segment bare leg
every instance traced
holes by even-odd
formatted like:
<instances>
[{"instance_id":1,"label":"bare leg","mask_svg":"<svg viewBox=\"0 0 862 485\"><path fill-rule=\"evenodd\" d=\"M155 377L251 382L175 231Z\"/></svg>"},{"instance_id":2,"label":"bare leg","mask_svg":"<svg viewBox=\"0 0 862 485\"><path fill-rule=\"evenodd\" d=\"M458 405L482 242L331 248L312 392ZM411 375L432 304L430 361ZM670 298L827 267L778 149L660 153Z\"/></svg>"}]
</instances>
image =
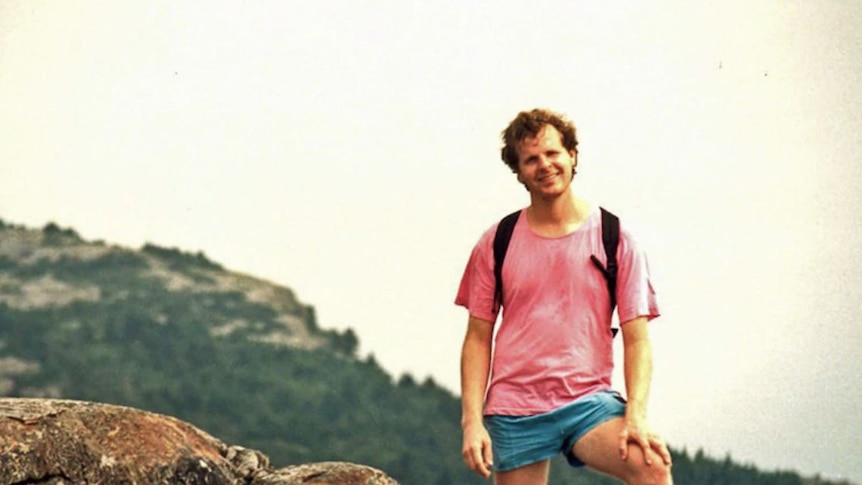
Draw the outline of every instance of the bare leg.
<instances>
[{"instance_id":1,"label":"bare leg","mask_svg":"<svg viewBox=\"0 0 862 485\"><path fill-rule=\"evenodd\" d=\"M573 450L574 454L589 467L606 474L617 478L629 485L673 485L670 467L665 464L659 455L653 451L649 449L652 465L647 465L642 448L633 443L629 445L629 454L626 460L621 459L618 447L620 433L624 425L624 418L615 418L599 425L589 432L574 445Z\"/></svg>"},{"instance_id":2,"label":"bare leg","mask_svg":"<svg viewBox=\"0 0 862 485\"><path fill-rule=\"evenodd\" d=\"M549 469L549 460L542 461L509 471L495 473L495 485L546 485L548 481Z\"/></svg>"}]
</instances>

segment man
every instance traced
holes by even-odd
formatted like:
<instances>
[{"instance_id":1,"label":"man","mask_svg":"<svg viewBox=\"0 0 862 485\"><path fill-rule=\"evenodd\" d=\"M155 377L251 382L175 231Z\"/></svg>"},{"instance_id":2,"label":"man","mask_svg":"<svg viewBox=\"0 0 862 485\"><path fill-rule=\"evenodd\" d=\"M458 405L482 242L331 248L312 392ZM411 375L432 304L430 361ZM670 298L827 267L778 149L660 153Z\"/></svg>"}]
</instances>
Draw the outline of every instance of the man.
<instances>
[{"instance_id":1,"label":"man","mask_svg":"<svg viewBox=\"0 0 862 485\"><path fill-rule=\"evenodd\" d=\"M610 387L612 368L611 300L604 277L591 261L593 254L606 264L599 208L576 196L571 186L577 167L577 139L574 125L556 112L538 109L520 113L503 132L502 158L530 194L530 204L518 217L502 269L502 320L496 333L494 327L497 317L493 247L496 224L483 234L470 256L455 302L469 310L468 326L461 355L463 456L468 467L486 478L493 473L496 485L544 485L548 482L549 458L563 452L572 466L586 466L630 484L672 484L670 455L664 443L651 431L647 423L647 403L652 371L652 351L646 323L659 315L645 257L625 228L621 226L617 256L619 268L616 295L624 352L624 368L627 402Z\"/></svg>"}]
</instances>

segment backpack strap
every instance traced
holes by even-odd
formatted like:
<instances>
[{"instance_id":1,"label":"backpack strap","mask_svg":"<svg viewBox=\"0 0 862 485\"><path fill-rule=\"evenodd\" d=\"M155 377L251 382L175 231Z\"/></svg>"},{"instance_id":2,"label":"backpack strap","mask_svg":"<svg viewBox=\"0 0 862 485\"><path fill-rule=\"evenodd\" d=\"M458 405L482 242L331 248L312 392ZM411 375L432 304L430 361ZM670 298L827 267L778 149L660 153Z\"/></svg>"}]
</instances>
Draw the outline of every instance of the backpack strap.
<instances>
[{"instance_id":1,"label":"backpack strap","mask_svg":"<svg viewBox=\"0 0 862 485\"><path fill-rule=\"evenodd\" d=\"M600 208L602 221L602 240L606 256L607 266L603 265L595 255L591 255L591 260L596 267L600 270L605 277L607 284L612 312L616 306L616 287L618 271L618 265L616 256L619 243L620 229L620 224L617 216L603 208ZM613 336L618 332L618 328L612 328Z\"/></svg>"},{"instance_id":2,"label":"backpack strap","mask_svg":"<svg viewBox=\"0 0 862 485\"><path fill-rule=\"evenodd\" d=\"M503 263L511 238L513 231L521 212L522 211L518 210L508 215L501 220L497 227L493 244L495 286L495 290L493 308L494 312L498 311L502 301L502 269Z\"/></svg>"}]
</instances>

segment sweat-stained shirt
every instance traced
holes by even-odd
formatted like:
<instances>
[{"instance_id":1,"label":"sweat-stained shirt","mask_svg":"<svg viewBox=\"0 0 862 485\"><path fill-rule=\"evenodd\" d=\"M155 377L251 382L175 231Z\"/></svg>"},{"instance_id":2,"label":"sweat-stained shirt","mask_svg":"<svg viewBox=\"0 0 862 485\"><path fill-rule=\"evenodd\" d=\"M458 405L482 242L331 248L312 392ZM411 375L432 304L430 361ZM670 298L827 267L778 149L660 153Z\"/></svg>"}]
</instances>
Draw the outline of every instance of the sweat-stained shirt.
<instances>
[{"instance_id":1,"label":"sweat-stained shirt","mask_svg":"<svg viewBox=\"0 0 862 485\"><path fill-rule=\"evenodd\" d=\"M543 237L530 230L523 210L514 229L502 270L503 298L502 319L496 332L490 379L485 402L484 414L522 416L548 412L588 394L610 389L613 364L610 301L605 278L589 258L594 254L605 265L607 260L602 242L600 210L595 206L578 230L561 237ZM647 259L621 222L617 255L618 265L617 298L619 321L623 323L643 315L651 320L659 315L658 303L649 278ZM494 323L498 318L493 306L495 289L493 244L497 223L483 234L474 248L462 277L455 303L466 308L472 316Z\"/></svg>"}]
</instances>

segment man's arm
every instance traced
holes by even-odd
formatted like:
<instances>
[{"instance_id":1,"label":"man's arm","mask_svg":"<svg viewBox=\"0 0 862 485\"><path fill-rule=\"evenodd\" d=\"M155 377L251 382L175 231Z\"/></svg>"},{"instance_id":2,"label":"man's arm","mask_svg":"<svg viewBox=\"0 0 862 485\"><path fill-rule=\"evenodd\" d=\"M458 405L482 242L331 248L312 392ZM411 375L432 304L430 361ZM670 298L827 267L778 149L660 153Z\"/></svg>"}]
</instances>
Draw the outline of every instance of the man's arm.
<instances>
[{"instance_id":1,"label":"man's arm","mask_svg":"<svg viewBox=\"0 0 862 485\"><path fill-rule=\"evenodd\" d=\"M468 468L485 477L489 477L492 463L491 441L483 422L483 411L484 399L490 371L492 341L493 335L493 322L470 316L462 350L461 363L462 422L463 438L462 454Z\"/></svg>"},{"instance_id":2,"label":"man's arm","mask_svg":"<svg viewBox=\"0 0 862 485\"><path fill-rule=\"evenodd\" d=\"M633 441L642 448L647 459L647 464L650 464L648 451L652 449L661 457L666 464L671 464L670 454L666 446L658 436L652 433L647 424L647 405L652 375L652 347L648 333L646 317L639 317L621 324L623 336L624 356L624 372L627 395L627 402L625 419L626 425L620 435L620 453L622 458L626 459L628 455L628 443Z\"/></svg>"}]
</instances>

